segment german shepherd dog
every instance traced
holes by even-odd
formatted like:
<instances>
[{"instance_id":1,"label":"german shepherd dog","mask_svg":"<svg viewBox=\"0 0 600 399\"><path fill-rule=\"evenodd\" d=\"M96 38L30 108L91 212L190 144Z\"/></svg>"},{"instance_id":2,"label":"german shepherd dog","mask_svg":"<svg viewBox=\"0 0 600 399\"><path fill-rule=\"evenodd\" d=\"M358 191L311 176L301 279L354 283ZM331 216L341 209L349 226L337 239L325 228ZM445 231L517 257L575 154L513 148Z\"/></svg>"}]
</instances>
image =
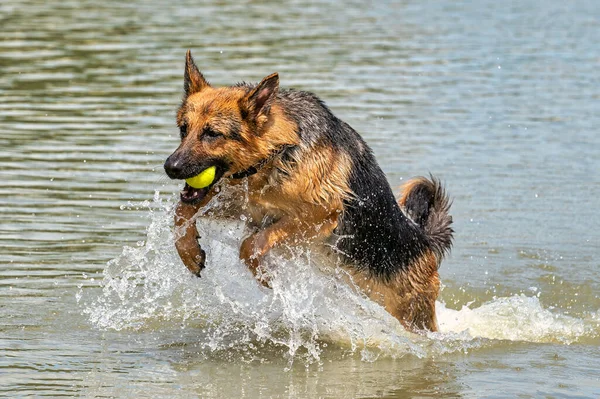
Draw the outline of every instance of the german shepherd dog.
<instances>
[{"instance_id":1,"label":"german shepherd dog","mask_svg":"<svg viewBox=\"0 0 600 399\"><path fill-rule=\"evenodd\" d=\"M355 130L332 114L328 107L312 93L293 90L280 90L278 73L271 74L257 84L242 83L229 87L214 88L204 79L188 50L184 75L184 96L176 118L181 136L181 144L163 165L167 174L171 179L188 179L211 167L216 166L216 176L208 187L197 189L185 184L175 211L175 245L182 262L198 277L205 264L205 253L199 246L196 218L206 216L245 218L252 234L243 240L239 256L263 285L270 286L262 268L262 259L273 247L311 242L330 247L329 251L339 258L351 281L370 298L380 304L408 330L436 330L435 303L439 290L438 268L444 256L451 249L453 233L449 199L437 179L420 177L407 182L398 201L394 195L370 148ZM216 208L206 206L224 188L240 194L219 202Z\"/></svg>"}]
</instances>

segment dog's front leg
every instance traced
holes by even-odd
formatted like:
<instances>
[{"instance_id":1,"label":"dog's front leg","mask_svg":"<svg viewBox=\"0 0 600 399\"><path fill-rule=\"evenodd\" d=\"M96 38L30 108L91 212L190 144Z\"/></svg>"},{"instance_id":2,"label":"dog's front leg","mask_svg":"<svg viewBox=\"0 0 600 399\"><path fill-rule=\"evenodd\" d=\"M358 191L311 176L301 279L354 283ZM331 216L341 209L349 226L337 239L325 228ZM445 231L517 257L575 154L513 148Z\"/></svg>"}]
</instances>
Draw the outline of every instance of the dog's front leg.
<instances>
[{"instance_id":1,"label":"dog's front leg","mask_svg":"<svg viewBox=\"0 0 600 399\"><path fill-rule=\"evenodd\" d=\"M174 219L175 231L175 246L180 257L185 266L195 275L200 277L200 271L204 268L205 258L205 252L201 248L198 242L199 235L196 226L196 215L203 204L187 204L180 201L176 208Z\"/></svg>"},{"instance_id":2,"label":"dog's front leg","mask_svg":"<svg viewBox=\"0 0 600 399\"><path fill-rule=\"evenodd\" d=\"M262 259L270 249L278 245L285 244L297 244L321 237L325 237L331 234L337 225L337 213L326 213L315 211L310 218L306 217L301 218L289 216L284 216L270 226L260 231L245 239L242 244L240 250L240 258L246 263L253 274L263 285L270 288L269 281L262 272L260 264Z\"/></svg>"}]
</instances>

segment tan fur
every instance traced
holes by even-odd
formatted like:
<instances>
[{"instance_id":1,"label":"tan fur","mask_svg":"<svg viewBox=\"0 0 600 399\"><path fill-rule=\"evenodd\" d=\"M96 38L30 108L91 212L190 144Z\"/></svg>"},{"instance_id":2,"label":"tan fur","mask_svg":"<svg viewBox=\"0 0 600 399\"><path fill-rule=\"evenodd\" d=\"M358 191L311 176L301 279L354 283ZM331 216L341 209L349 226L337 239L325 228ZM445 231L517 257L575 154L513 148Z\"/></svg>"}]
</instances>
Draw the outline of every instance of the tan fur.
<instances>
[{"instance_id":1,"label":"tan fur","mask_svg":"<svg viewBox=\"0 0 600 399\"><path fill-rule=\"evenodd\" d=\"M229 175L245 170L259 162L284 145L295 145L298 141L295 124L284 116L282 111L277 105L271 108L271 118L260 126L261 133L258 137L251 131L251 127L244 123L239 105L246 97L245 91L238 88L217 88L207 87L202 92L193 94L188 97L185 105L181 107L177 115L177 121L178 125L188 124L188 134L181 144L199 156L219 158L226 157L232 161L232 168ZM231 140L226 141L216 148L208 145L198 138L204 127L209 126L217 130L225 131L232 120L242 124L241 134L248 144L243 146L238 142Z\"/></svg>"},{"instance_id":2,"label":"tan fur","mask_svg":"<svg viewBox=\"0 0 600 399\"><path fill-rule=\"evenodd\" d=\"M429 251L410 267L407 271L398 273L391 281L386 282L372 276L368 272L358 271L354 268L346 267L352 282L372 300L384 307L389 313L400 321L404 327L412 331L426 329L432 331L437 331L437 323L435 313L435 301L438 295L440 283L437 271L437 261L433 253Z\"/></svg>"},{"instance_id":3,"label":"tan fur","mask_svg":"<svg viewBox=\"0 0 600 399\"><path fill-rule=\"evenodd\" d=\"M282 191L288 195L293 197L300 198L303 202L307 202L313 204L329 204L334 203L337 205L352 194L351 190L348 185L351 169L351 163L346 154L342 153L337 153L332 149L328 147L320 147L298 163L297 171L293 174L289 171L290 178L283 182Z\"/></svg>"},{"instance_id":4,"label":"tan fur","mask_svg":"<svg viewBox=\"0 0 600 399\"><path fill-rule=\"evenodd\" d=\"M423 184L424 181L428 181L423 177L417 177L409 180L400 187L401 192L401 196L398 200L399 206L404 207L407 199L412 190L417 186Z\"/></svg>"}]
</instances>

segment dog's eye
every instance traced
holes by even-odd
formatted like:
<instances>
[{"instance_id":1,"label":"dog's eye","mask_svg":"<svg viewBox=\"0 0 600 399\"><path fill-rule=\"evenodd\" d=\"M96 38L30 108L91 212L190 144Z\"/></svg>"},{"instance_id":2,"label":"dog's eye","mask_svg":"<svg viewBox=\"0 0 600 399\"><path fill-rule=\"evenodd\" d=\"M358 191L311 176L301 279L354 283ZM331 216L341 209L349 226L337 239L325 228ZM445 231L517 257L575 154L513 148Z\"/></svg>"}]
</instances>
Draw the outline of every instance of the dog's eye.
<instances>
[{"instance_id":1,"label":"dog's eye","mask_svg":"<svg viewBox=\"0 0 600 399\"><path fill-rule=\"evenodd\" d=\"M205 128L203 134L204 137L215 138L224 136L223 134L210 128Z\"/></svg>"},{"instance_id":2,"label":"dog's eye","mask_svg":"<svg viewBox=\"0 0 600 399\"><path fill-rule=\"evenodd\" d=\"M188 128L187 124L184 124L180 126L180 135L181 139L185 138L187 135L188 134L187 129Z\"/></svg>"}]
</instances>

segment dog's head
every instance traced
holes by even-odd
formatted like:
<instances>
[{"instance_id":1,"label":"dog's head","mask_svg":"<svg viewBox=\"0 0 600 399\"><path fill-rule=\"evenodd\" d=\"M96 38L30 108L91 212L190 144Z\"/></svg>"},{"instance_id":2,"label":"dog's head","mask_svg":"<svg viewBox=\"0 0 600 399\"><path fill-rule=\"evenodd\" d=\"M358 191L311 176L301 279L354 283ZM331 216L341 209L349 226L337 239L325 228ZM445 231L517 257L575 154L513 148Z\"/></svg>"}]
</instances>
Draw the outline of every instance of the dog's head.
<instances>
[{"instance_id":1,"label":"dog's head","mask_svg":"<svg viewBox=\"0 0 600 399\"><path fill-rule=\"evenodd\" d=\"M274 123L271 109L277 94L279 82L278 74L273 74L266 77L256 86L243 85L220 88L213 88L205 79L195 64L190 52L187 51L184 78L184 96L182 104L177 113L177 124L180 130L181 142L175 152L169 156L164 165L167 175L173 179L187 179L195 176L211 166L216 166L216 175L214 181L207 187L200 189L193 188L186 184L181 194L182 201L190 203L200 201L220 179L248 170L269 156L272 149L272 141L263 134Z\"/></svg>"}]
</instances>

